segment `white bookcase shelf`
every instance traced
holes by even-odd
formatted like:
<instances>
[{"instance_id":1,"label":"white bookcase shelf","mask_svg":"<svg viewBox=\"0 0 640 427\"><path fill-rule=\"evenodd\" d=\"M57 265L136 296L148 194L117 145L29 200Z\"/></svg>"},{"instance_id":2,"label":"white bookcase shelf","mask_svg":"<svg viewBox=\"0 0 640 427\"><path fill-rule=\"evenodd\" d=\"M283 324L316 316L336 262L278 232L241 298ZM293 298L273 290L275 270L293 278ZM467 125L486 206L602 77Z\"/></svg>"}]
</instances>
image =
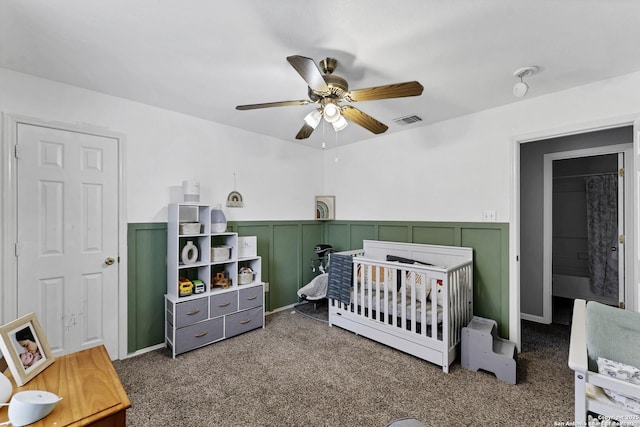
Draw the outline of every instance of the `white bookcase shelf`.
<instances>
[{"instance_id":1,"label":"white bookcase shelf","mask_svg":"<svg viewBox=\"0 0 640 427\"><path fill-rule=\"evenodd\" d=\"M257 256L238 258L238 234L229 232L211 233L211 205L196 203L177 203L168 206L167 253L166 330L166 343L171 348L173 357L179 354L264 325L264 296L261 278L261 258ZM182 278L201 281L204 286L194 287L189 295L180 291L180 282ZM243 276L243 284L239 284L238 273L244 267L250 268L253 273L251 282ZM197 257L189 242L197 247Z\"/></svg>"}]
</instances>

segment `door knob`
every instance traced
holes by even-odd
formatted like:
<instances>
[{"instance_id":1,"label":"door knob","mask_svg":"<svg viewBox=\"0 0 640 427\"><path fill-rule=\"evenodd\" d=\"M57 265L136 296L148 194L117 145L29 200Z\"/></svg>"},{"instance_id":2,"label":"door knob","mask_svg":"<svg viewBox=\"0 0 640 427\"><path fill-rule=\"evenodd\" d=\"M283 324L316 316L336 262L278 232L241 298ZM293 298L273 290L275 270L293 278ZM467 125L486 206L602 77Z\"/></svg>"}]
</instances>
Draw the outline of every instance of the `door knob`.
<instances>
[{"instance_id":1,"label":"door knob","mask_svg":"<svg viewBox=\"0 0 640 427\"><path fill-rule=\"evenodd\" d=\"M115 260L114 258L110 257L109 257L105 259L105 263L108 265L110 265L114 264Z\"/></svg>"}]
</instances>

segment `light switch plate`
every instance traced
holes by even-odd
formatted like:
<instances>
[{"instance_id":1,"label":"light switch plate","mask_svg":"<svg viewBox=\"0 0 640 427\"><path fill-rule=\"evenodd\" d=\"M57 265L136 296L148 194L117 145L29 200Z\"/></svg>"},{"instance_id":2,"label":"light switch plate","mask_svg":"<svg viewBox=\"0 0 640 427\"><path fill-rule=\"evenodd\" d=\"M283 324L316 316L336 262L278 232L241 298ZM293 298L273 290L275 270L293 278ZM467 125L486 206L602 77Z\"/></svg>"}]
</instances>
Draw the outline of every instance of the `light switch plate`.
<instances>
[{"instance_id":1,"label":"light switch plate","mask_svg":"<svg viewBox=\"0 0 640 427\"><path fill-rule=\"evenodd\" d=\"M483 211L483 221L488 222L495 222L496 220L496 211L494 210L487 210Z\"/></svg>"}]
</instances>

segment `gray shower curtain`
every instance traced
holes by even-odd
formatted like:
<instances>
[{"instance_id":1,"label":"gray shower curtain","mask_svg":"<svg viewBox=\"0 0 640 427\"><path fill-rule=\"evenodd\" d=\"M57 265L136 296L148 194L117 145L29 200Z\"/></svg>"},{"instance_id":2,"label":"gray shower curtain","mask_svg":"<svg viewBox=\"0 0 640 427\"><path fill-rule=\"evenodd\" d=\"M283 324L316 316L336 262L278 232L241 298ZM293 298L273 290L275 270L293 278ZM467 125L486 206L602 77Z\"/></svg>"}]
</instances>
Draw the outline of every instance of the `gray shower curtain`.
<instances>
[{"instance_id":1,"label":"gray shower curtain","mask_svg":"<svg viewBox=\"0 0 640 427\"><path fill-rule=\"evenodd\" d=\"M600 175L585 177L587 210L587 228L589 264L592 291L597 295L615 298L618 297L618 235L617 201L618 197L617 186L617 175Z\"/></svg>"}]
</instances>

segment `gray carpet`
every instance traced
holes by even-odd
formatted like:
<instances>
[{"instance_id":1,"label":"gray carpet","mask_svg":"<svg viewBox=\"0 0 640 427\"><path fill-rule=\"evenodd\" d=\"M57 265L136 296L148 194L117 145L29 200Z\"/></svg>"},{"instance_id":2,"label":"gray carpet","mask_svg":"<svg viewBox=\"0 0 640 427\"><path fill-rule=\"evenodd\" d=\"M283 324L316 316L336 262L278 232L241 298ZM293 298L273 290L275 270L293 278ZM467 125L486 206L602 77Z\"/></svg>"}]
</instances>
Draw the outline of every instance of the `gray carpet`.
<instances>
[{"instance_id":1,"label":"gray carpet","mask_svg":"<svg viewBox=\"0 0 640 427\"><path fill-rule=\"evenodd\" d=\"M129 426L385 426L395 419L414 417L429 426L550 426L573 419L573 376L567 365L569 327L523 322L523 351L518 357L518 385L512 385L499 381L491 373L467 371L456 361L446 375L439 367L351 333L290 311L267 315L266 327L178 356L174 361L166 350L158 350L114 363L132 402L127 414Z\"/></svg>"}]
</instances>

